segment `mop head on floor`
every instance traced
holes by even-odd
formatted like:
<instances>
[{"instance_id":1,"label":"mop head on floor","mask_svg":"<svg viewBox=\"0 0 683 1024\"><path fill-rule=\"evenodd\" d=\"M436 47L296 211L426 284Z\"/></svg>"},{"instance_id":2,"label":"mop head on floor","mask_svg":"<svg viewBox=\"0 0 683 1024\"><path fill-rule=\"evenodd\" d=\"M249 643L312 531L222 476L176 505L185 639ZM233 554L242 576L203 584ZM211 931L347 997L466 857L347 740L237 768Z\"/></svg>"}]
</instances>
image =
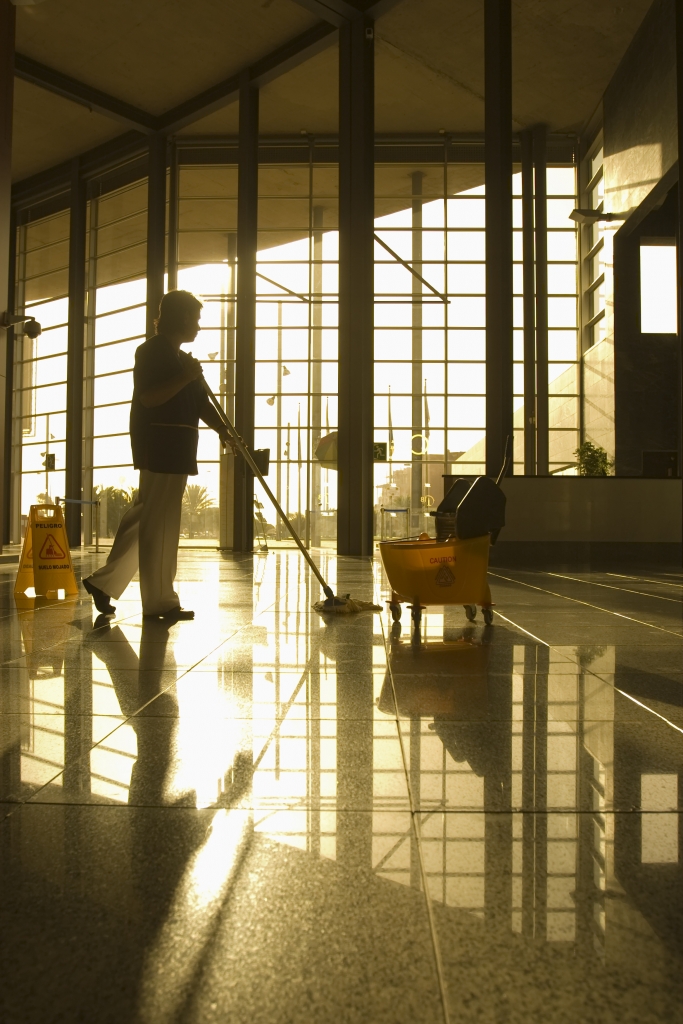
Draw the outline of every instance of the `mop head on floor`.
<instances>
[{"instance_id":1,"label":"mop head on floor","mask_svg":"<svg viewBox=\"0 0 683 1024\"><path fill-rule=\"evenodd\" d=\"M350 614L358 613L364 611L381 611L381 606L373 603L350 598L350 594L343 597L335 597L314 603L312 607L317 612L323 615Z\"/></svg>"}]
</instances>

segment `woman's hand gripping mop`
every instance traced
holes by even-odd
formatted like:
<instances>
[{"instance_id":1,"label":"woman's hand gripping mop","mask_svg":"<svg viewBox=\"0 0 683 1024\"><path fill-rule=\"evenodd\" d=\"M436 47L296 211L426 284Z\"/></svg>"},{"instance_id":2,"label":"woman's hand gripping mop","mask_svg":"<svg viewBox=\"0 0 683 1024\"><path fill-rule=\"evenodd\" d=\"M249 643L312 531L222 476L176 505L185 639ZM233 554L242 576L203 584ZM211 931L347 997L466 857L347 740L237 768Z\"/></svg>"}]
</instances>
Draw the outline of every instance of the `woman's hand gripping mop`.
<instances>
[{"instance_id":1,"label":"woman's hand gripping mop","mask_svg":"<svg viewBox=\"0 0 683 1024\"><path fill-rule=\"evenodd\" d=\"M203 376L202 382L213 405L228 433L232 448L240 453L254 474L259 480L268 497L321 586L326 600L316 602L312 607L321 614L342 614L355 613L367 610L380 611L380 605L353 599L348 594L343 598L336 596L325 580L265 480L243 439L239 435Z\"/></svg>"}]
</instances>

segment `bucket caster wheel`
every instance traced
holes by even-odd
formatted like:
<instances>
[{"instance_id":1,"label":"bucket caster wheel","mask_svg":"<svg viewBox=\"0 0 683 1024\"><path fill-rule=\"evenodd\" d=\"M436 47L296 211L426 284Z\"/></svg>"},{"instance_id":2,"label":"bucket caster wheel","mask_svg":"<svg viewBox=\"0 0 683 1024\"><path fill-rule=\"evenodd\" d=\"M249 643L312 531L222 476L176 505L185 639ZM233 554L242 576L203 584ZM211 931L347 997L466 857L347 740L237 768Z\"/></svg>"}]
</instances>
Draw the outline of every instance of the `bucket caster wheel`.
<instances>
[{"instance_id":1,"label":"bucket caster wheel","mask_svg":"<svg viewBox=\"0 0 683 1024\"><path fill-rule=\"evenodd\" d=\"M471 622L474 622L476 618L476 605L464 605L464 608L467 620Z\"/></svg>"},{"instance_id":2,"label":"bucket caster wheel","mask_svg":"<svg viewBox=\"0 0 683 1024\"><path fill-rule=\"evenodd\" d=\"M415 629L419 631L422 614L422 608L419 599L415 598L414 602L411 607L411 616Z\"/></svg>"},{"instance_id":3,"label":"bucket caster wheel","mask_svg":"<svg viewBox=\"0 0 683 1024\"><path fill-rule=\"evenodd\" d=\"M396 603L390 603L389 608L393 622L396 623L400 621L402 613L401 605Z\"/></svg>"},{"instance_id":4,"label":"bucket caster wheel","mask_svg":"<svg viewBox=\"0 0 683 1024\"><path fill-rule=\"evenodd\" d=\"M485 625L491 625L493 622L494 613L492 608L484 608L482 609Z\"/></svg>"}]
</instances>

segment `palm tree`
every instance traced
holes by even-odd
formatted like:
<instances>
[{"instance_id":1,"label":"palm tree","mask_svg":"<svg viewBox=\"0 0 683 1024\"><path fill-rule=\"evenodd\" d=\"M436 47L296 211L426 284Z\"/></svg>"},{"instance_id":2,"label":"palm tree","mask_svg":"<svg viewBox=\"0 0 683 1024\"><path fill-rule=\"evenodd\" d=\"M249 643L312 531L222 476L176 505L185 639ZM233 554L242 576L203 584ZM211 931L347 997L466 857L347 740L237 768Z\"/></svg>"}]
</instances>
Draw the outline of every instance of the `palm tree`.
<instances>
[{"instance_id":1,"label":"palm tree","mask_svg":"<svg viewBox=\"0 0 683 1024\"><path fill-rule=\"evenodd\" d=\"M187 485L183 496L182 509L183 519L189 520L188 525L189 538L194 539L194 521L195 517L206 511L215 507L215 504L206 487L195 484Z\"/></svg>"}]
</instances>

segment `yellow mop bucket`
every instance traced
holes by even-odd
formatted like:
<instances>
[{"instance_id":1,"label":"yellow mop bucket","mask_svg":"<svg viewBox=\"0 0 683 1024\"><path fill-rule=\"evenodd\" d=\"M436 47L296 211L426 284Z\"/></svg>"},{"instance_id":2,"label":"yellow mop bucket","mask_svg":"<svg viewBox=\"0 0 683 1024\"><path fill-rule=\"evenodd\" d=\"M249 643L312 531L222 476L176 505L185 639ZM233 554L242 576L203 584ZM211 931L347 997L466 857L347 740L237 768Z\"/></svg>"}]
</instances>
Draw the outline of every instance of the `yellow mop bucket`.
<instances>
[{"instance_id":1,"label":"yellow mop bucket","mask_svg":"<svg viewBox=\"0 0 683 1024\"><path fill-rule=\"evenodd\" d=\"M460 604L465 606L469 618L474 619L477 604L484 609L484 619L491 622L491 595L487 579L490 535L480 537L465 539L450 538L444 541L429 538L380 542L379 546L383 564L393 592L390 607L395 622L400 618L400 601L411 601L413 606L413 619L419 624L419 608L429 605L449 605Z\"/></svg>"}]
</instances>

